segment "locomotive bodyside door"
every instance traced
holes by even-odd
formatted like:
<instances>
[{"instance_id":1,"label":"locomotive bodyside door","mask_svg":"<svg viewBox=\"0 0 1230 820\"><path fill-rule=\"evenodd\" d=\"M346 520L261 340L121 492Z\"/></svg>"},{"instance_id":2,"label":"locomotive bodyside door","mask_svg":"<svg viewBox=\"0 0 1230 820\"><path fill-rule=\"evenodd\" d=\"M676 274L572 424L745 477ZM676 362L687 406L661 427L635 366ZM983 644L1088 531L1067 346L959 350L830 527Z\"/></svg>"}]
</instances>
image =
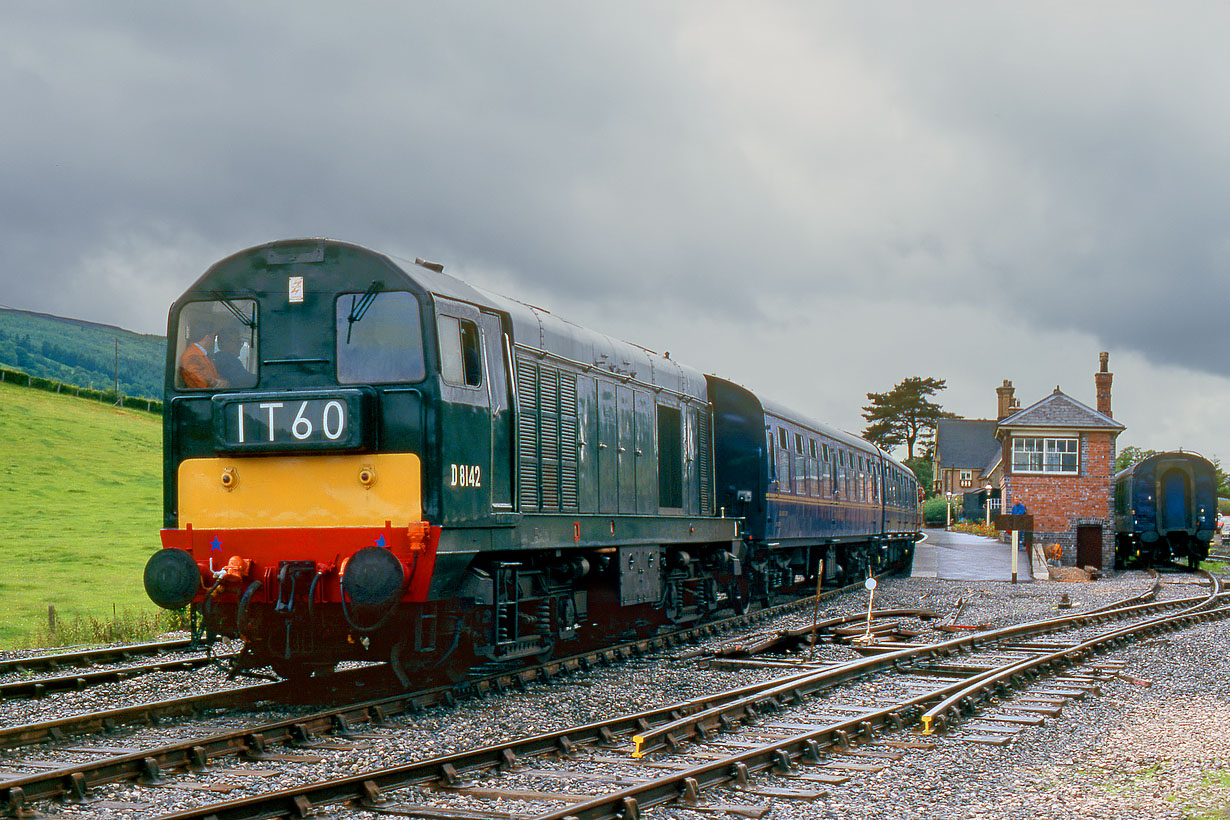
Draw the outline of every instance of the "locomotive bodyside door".
<instances>
[{"instance_id":1,"label":"locomotive bodyside door","mask_svg":"<svg viewBox=\"0 0 1230 820\"><path fill-rule=\"evenodd\" d=\"M490 466L490 501L493 509L499 511L512 511L512 467L514 456L509 370L511 357L511 344L498 314L482 311L479 318L484 354L484 371L490 408L491 453Z\"/></svg>"},{"instance_id":2,"label":"locomotive bodyside door","mask_svg":"<svg viewBox=\"0 0 1230 820\"><path fill-rule=\"evenodd\" d=\"M478 309L470 305L436 297L436 325L440 365L439 444L440 462L426 465L427 481L442 487L441 523L457 525L488 520L492 510L493 464L491 401L488 384L492 369L481 329L482 318Z\"/></svg>"}]
</instances>

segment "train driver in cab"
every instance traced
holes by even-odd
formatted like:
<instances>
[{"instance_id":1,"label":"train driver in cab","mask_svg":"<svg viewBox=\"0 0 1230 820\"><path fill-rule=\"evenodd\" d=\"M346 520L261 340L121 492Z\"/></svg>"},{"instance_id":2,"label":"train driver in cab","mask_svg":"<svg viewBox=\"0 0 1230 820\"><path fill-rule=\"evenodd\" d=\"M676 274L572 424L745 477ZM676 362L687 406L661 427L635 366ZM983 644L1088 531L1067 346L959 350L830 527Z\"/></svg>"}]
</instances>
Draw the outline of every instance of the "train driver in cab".
<instances>
[{"instance_id":1,"label":"train driver in cab","mask_svg":"<svg viewBox=\"0 0 1230 820\"><path fill-rule=\"evenodd\" d=\"M228 386L228 382L221 377L211 356L218 334L213 325L208 323L202 323L193 342L188 345L180 359L178 369L179 379L182 386L191 389L202 389L224 387Z\"/></svg>"},{"instance_id":2,"label":"train driver in cab","mask_svg":"<svg viewBox=\"0 0 1230 820\"><path fill-rule=\"evenodd\" d=\"M218 329L216 339L217 352L213 354L212 361L216 369L218 377L228 386L251 386L252 374L244 365L239 355L243 345L243 336L238 326L229 324Z\"/></svg>"}]
</instances>

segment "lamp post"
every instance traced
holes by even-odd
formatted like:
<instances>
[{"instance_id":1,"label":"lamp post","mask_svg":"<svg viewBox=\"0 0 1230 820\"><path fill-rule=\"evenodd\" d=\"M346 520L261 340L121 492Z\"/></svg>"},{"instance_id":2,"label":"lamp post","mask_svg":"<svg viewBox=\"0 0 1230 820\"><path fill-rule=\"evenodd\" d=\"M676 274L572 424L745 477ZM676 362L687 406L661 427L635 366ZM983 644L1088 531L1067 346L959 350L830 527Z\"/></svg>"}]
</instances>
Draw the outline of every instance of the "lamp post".
<instances>
[{"instance_id":1,"label":"lamp post","mask_svg":"<svg viewBox=\"0 0 1230 820\"><path fill-rule=\"evenodd\" d=\"M952 522L952 499L953 495L951 491L946 493L947 505L946 504L947 515L946 530L950 530Z\"/></svg>"},{"instance_id":2,"label":"lamp post","mask_svg":"<svg viewBox=\"0 0 1230 820\"><path fill-rule=\"evenodd\" d=\"M991 498L992 486L989 482L985 487L986 494L985 501L986 528L990 528Z\"/></svg>"}]
</instances>

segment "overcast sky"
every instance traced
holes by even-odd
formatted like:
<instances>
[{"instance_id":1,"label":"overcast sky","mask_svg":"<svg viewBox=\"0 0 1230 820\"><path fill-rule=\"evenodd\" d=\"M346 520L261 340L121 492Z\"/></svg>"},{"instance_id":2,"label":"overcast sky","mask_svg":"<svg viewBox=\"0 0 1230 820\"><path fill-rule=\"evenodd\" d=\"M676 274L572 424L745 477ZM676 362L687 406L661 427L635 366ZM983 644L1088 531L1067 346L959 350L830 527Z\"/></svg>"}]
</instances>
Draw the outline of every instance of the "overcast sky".
<instances>
[{"instance_id":1,"label":"overcast sky","mask_svg":"<svg viewBox=\"0 0 1230 820\"><path fill-rule=\"evenodd\" d=\"M1127 425L1119 446L1195 449L1230 463L1230 54L1230 5L1211 2L741 2L212 2L8 0L0 5L0 304L164 334L167 307L211 262L240 249L282 237L327 236L445 264L446 271L734 380L818 419L858 432L867 391L883 392L910 375L946 378L943 406L967 417L993 417L998 383L1011 378L1025 406L1060 388L1091 406L1098 350L1110 350L1115 418Z\"/></svg>"}]
</instances>

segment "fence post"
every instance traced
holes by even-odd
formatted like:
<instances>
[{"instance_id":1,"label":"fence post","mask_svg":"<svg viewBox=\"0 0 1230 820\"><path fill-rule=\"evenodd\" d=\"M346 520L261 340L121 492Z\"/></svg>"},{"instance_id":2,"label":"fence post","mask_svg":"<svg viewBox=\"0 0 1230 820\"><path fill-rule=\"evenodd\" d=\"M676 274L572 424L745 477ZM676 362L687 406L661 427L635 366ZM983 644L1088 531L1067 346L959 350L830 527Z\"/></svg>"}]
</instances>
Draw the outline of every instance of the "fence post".
<instances>
[{"instance_id":1,"label":"fence post","mask_svg":"<svg viewBox=\"0 0 1230 820\"><path fill-rule=\"evenodd\" d=\"M56 612L54 604L48 606L48 626L50 632L54 633L56 629Z\"/></svg>"}]
</instances>

